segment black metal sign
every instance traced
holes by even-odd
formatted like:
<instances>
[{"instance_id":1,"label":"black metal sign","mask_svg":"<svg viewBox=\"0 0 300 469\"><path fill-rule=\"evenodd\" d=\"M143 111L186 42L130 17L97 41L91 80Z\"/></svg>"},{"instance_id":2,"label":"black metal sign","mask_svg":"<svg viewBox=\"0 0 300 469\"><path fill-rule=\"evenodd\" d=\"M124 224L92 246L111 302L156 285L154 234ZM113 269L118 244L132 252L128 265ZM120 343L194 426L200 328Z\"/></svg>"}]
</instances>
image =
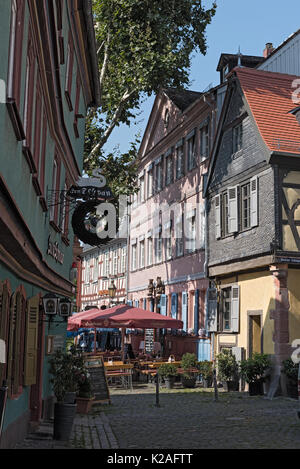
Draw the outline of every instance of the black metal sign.
<instances>
[{"instance_id":1,"label":"black metal sign","mask_svg":"<svg viewBox=\"0 0 300 469\"><path fill-rule=\"evenodd\" d=\"M76 199L91 200L97 200L95 199L104 200L113 199L113 195L111 189L107 187L101 188L93 186L86 186L82 187L73 185L68 191L67 194L68 197Z\"/></svg>"}]
</instances>

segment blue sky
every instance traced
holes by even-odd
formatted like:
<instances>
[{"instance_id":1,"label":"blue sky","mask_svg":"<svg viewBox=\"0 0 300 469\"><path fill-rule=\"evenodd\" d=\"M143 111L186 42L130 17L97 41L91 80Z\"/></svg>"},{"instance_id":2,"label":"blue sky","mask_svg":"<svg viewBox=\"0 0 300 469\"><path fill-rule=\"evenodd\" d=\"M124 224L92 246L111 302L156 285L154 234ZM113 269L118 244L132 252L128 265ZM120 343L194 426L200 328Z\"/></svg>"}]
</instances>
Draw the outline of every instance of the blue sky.
<instances>
[{"instance_id":1,"label":"blue sky","mask_svg":"<svg viewBox=\"0 0 300 469\"><path fill-rule=\"evenodd\" d=\"M300 0L286 0L282 2L278 0L217 0L218 9L211 23L207 28L206 33L208 49L206 55L196 54L192 61L190 75L191 85L189 89L202 92L211 82L215 87L219 82L219 74L216 69L221 53L237 53L239 46L242 54L249 55L262 55L266 42L271 42L276 48L293 33L300 28ZM118 144L122 152L128 151L130 142L138 131L143 135L153 105L154 95L142 104L142 111L137 125L127 126L121 126L113 131L105 148L110 152ZM210 0L205 2L207 7L211 4Z\"/></svg>"}]
</instances>

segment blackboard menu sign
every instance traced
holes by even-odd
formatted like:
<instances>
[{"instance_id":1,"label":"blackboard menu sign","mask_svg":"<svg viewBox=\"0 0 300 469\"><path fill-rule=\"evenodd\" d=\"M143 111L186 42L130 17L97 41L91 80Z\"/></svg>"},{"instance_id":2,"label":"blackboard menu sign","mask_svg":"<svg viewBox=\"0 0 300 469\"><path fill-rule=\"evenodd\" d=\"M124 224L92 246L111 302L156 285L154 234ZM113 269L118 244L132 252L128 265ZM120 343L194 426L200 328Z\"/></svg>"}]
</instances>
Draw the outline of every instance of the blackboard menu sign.
<instances>
[{"instance_id":1,"label":"blackboard menu sign","mask_svg":"<svg viewBox=\"0 0 300 469\"><path fill-rule=\"evenodd\" d=\"M94 403L100 402L103 403L105 402L110 403L110 399L109 390L105 373L104 365L102 357L95 359L87 359L86 363L90 377L93 394L95 395Z\"/></svg>"},{"instance_id":2,"label":"blackboard menu sign","mask_svg":"<svg viewBox=\"0 0 300 469\"><path fill-rule=\"evenodd\" d=\"M154 351L154 339L155 329L145 329L145 339L144 337L145 343L145 351L146 353L150 353Z\"/></svg>"}]
</instances>

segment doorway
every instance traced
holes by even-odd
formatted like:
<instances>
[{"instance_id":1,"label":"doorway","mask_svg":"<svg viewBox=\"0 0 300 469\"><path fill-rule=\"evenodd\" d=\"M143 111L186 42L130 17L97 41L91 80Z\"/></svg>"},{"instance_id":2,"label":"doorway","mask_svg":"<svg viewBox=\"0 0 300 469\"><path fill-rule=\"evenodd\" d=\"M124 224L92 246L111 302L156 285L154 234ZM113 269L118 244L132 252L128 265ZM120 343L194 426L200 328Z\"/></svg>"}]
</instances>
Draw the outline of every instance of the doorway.
<instances>
[{"instance_id":1,"label":"doorway","mask_svg":"<svg viewBox=\"0 0 300 469\"><path fill-rule=\"evenodd\" d=\"M249 357L252 357L253 353L263 353L263 343L262 320L262 311L248 311L248 345Z\"/></svg>"}]
</instances>

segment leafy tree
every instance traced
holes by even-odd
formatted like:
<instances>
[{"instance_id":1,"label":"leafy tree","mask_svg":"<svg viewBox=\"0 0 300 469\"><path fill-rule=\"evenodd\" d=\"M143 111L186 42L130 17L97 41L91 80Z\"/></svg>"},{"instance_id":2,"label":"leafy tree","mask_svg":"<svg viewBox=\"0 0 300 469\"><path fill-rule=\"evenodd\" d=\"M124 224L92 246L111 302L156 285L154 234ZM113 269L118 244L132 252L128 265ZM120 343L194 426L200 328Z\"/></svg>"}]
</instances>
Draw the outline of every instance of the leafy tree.
<instances>
[{"instance_id":1,"label":"leafy tree","mask_svg":"<svg viewBox=\"0 0 300 469\"><path fill-rule=\"evenodd\" d=\"M121 156L119 152L106 155L103 148L114 128L122 123L128 125L137 117L142 100L161 89L170 87L181 88L189 84L189 71L192 51L198 51L205 55L207 48L205 31L216 11L216 3L213 1L211 8L205 9L200 0L93 0L93 6L98 53L101 99L100 108L91 110L87 120L84 163L85 170L89 173L94 167L100 167L107 177L109 184L118 186L120 192L126 188L128 193L134 188L135 167L139 138L132 142L129 152Z\"/></svg>"}]
</instances>

